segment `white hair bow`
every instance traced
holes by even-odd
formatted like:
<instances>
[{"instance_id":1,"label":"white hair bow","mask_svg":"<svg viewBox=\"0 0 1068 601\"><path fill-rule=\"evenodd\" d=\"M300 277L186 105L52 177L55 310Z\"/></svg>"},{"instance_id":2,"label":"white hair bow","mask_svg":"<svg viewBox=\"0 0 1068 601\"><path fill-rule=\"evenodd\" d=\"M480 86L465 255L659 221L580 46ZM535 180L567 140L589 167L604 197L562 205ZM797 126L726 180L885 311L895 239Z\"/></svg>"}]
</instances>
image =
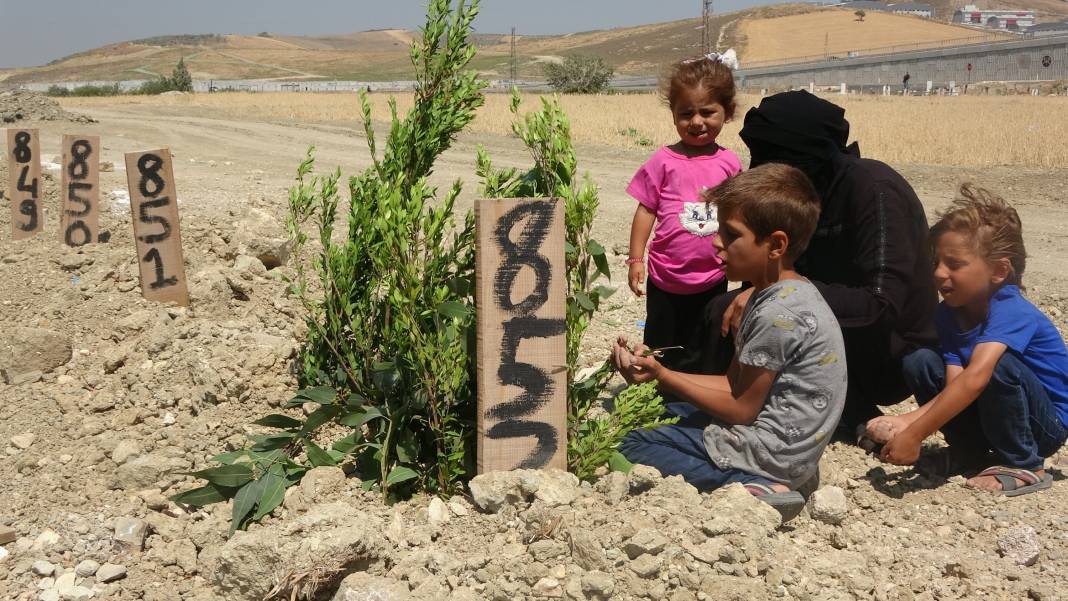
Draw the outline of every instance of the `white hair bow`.
<instances>
[{"instance_id":1,"label":"white hair bow","mask_svg":"<svg viewBox=\"0 0 1068 601\"><path fill-rule=\"evenodd\" d=\"M682 62L689 63L706 59L714 62L718 62L733 70L738 70L740 66L735 49L731 48L722 53L712 52L702 57L695 59L689 59Z\"/></svg>"}]
</instances>

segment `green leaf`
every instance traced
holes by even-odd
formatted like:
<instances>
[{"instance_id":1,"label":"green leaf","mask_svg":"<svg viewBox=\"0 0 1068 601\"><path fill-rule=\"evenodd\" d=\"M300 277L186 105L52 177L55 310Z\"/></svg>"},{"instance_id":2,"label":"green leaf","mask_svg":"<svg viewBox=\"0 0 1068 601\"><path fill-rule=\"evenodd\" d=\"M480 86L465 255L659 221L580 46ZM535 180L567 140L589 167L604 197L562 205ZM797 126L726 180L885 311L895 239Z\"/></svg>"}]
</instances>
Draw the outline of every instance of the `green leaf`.
<instances>
[{"instance_id":1,"label":"green leaf","mask_svg":"<svg viewBox=\"0 0 1068 601\"><path fill-rule=\"evenodd\" d=\"M172 501L180 505L185 505L195 507L201 507L215 503L224 502L235 494L235 490L222 487L212 484L211 484L177 494L170 497Z\"/></svg>"},{"instance_id":2,"label":"green leaf","mask_svg":"<svg viewBox=\"0 0 1068 601\"><path fill-rule=\"evenodd\" d=\"M297 392L294 400L301 398L307 401L318 403L322 405L333 403L336 397L336 391L331 387L317 387L313 388L303 389Z\"/></svg>"},{"instance_id":3,"label":"green leaf","mask_svg":"<svg viewBox=\"0 0 1068 601\"><path fill-rule=\"evenodd\" d=\"M363 395L355 392L349 394L345 401L345 405L352 407L359 407L365 405L369 400Z\"/></svg>"},{"instance_id":4,"label":"green leaf","mask_svg":"<svg viewBox=\"0 0 1068 601\"><path fill-rule=\"evenodd\" d=\"M352 427L357 428L375 419L385 417L381 410L376 407L367 407L362 411L357 411L348 413L338 420L340 424Z\"/></svg>"},{"instance_id":5,"label":"green leaf","mask_svg":"<svg viewBox=\"0 0 1068 601\"><path fill-rule=\"evenodd\" d=\"M231 464L240 458L248 455L249 451L246 449L241 449L217 455L211 458L211 461L224 464Z\"/></svg>"},{"instance_id":6,"label":"green leaf","mask_svg":"<svg viewBox=\"0 0 1068 601\"><path fill-rule=\"evenodd\" d=\"M253 472L252 465L247 463L238 463L194 472L189 475L207 480L211 483L219 486L235 488L240 487L253 479Z\"/></svg>"},{"instance_id":7,"label":"green leaf","mask_svg":"<svg viewBox=\"0 0 1068 601\"><path fill-rule=\"evenodd\" d=\"M400 374L393 362L383 362L372 365L372 378L377 389L384 395L389 396L392 394L400 380Z\"/></svg>"},{"instance_id":8,"label":"green leaf","mask_svg":"<svg viewBox=\"0 0 1068 601\"><path fill-rule=\"evenodd\" d=\"M266 451L284 448L293 442L297 435L290 432L267 435L256 435L248 437L254 442L253 449L257 451Z\"/></svg>"},{"instance_id":9,"label":"green leaf","mask_svg":"<svg viewBox=\"0 0 1068 601\"><path fill-rule=\"evenodd\" d=\"M277 414L273 414L262 418L253 422L253 424L263 426L283 429L298 428L302 425L301 421L285 415Z\"/></svg>"},{"instance_id":10,"label":"green leaf","mask_svg":"<svg viewBox=\"0 0 1068 601\"><path fill-rule=\"evenodd\" d=\"M262 484L262 478L247 484L240 489L234 498L230 527L228 536L232 536L237 529L241 527L246 517L252 512L261 494Z\"/></svg>"},{"instance_id":11,"label":"green leaf","mask_svg":"<svg viewBox=\"0 0 1068 601\"><path fill-rule=\"evenodd\" d=\"M593 291L598 295L598 298L603 300L612 297L618 289L614 287L600 285L595 287Z\"/></svg>"},{"instance_id":12,"label":"green leaf","mask_svg":"<svg viewBox=\"0 0 1068 601\"><path fill-rule=\"evenodd\" d=\"M418 477L418 473L414 470L408 467L398 465L393 468L386 479L386 485L391 486Z\"/></svg>"},{"instance_id":13,"label":"green leaf","mask_svg":"<svg viewBox=\"0 0 1068 601\"><path fill-rule=\"evenodd\" d=\"M592 255L598 272L610 280L611 276L609 264L606 255L602 253L603 254L598 254Z\"/></svg>"},{"instance_id":14,"label":"green leaf","mask_svg":"<svg viewBox=\"0 0 1068 601\"><path fill-rule=\"evenodd\" d=\"M608 463L611 470L616 472L629 473L633 467L633 465L620 451L615 451L609 458Z\"/></svg>"},{"instance_id":15,"label":"green leaf","mask_svg":"<svg viewBox=\"0 0 1068 601\"><path fill-rule=\"evenodd\" d=\"M302 433L306 434L314 431L326 422L330 421L341 412L341 407L334 405L322 405L310 415L309 415L302 428Z\"/></svg>"},{"instance_id":16,"label":"green leaf","mask_svg":"<svg viewBox=\"0 0 1068 601\"><path fill-rule=\"evenodd\" d=\"M462 319L467 317L471 311L469 307L457 301L450 301L439 304L437 308L438 313L448 318L457 319Z\"/></svg>"},{"instance_id":17,"label":"green leaf","mask_svg":"<svg viewBox=\"0 0 1068 601\"><path fill-rule=\"evenodd\" d=\"M574 294L574 297L577 303L583 308L590 312L595 311L596 307L586 293L579 291Z\"/></svg>"},{"instance_id":18,"label":"green leaf","mask_svg":"<svg viewBox=\"0 0 1068 601\"><path fill-rule=\"evenodd\" d=\"M285 493L288 483L284 475L281 465L275 465L262 477L261 493L257 505L256 511L252 518L253 521L258 521L275 509L284 499Z\"/></svg>"},{"instance_id":19,"label":"green leaf","mask_svg":"<svg viewBox=\"0 0 1068 601\"><path fill-rule=\"evenodd\" d=\"M565 240L565 255L575 255L577 252L577 248L570 242Z\"/></svg>"},{"instance_id":20,"label":"green leaf","mask_svg":"<svg viewBox=\"0 0 1068 601\"><path fill-rule=\"evenodd\" d=\"M348 454L357 448L359 444L358 439L359 432L354 432L333 443L331 449L342 454Z\"/></svg>"},{"instance_id":21,"label":"green leaf","mask_svg":"<svg viewBox=\"0 0 1068 601\"><path fill-rule=\"evenodd\" d=\"M305 444L308 458L312 465L316 467L337 465L336 463L330 455L320 447L310 440L305 440Z\"/></svg>"}]
</instances>

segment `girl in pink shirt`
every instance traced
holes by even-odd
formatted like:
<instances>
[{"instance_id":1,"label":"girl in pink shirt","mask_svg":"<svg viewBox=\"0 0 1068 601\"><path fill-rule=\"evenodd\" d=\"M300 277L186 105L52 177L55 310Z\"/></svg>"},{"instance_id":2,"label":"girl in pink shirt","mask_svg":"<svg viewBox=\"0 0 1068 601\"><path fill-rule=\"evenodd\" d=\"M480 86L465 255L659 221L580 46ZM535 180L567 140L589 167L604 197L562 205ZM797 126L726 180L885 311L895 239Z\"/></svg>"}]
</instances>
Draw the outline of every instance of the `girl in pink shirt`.
<instances>
[{"instance_id":1,"label":"girl in pink shirt","mask_svg":"<svg viewBox=\"0 0 1068 601\"><path fill-rule=\"evenodd\" d=\"M675 64L662 88L680 138L677 143L661 148L637 171L626 191L639 202L631 226L628 264L630 289L638 296L646 295L647 311L644 343L651 348L681 346L685 348L666 351L661 362L678 371L696 372L699 345L696 340L705 306L713 297L726 291L728 283L711 241L718 230L716 210L701 199L701 191L713 188L742 170L738 157L730 151L715 142L725 122L732 118L736 107L732 49L722 56L716 54ZM644 256L648 244L648 283ZM647 243L655 224L653 242Z\"/></svg>"}]
</instances>

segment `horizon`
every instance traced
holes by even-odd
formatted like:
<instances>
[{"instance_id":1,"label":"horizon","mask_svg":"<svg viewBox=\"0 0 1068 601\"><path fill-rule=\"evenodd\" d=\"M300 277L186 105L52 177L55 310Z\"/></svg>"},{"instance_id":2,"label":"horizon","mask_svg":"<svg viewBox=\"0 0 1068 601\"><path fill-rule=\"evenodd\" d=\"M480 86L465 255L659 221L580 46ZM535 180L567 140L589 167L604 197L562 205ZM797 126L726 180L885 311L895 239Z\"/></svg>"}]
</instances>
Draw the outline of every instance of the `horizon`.
<instances>
[{"instance_id":1,"label":"horizon","mask_svg":"<svg viewBox=\"0 0 1068 601\"><path fill-rule=\"evenodd\" d=\"M385 8L378 6L356 6L345 0L319 0L315 15L307 15L307 7L293 6L281 0L267 0L254 4L246 0L236 0L222 4L207 0L189 0L181 5L158 5L151 15L139 15L144 5L128 0L115 0L90 6L73 0L58 0L46 6L42 3L23 3L4 8L8 15L0 24L0 70L38 67L80 53L111 45L164 36L193 35L257 35L262 32L284 36L322 37L389 29L415 30L423 25L426 1L402 0ZM478 33L507 34L514 25L520 35L563 35L590 31L614 29L700 17L700 2L693 0L667 0L655 5L639 0L586 0L577 8L565 0L544 0L537 5L483 0L474 25ZM717 3L715 14L721 14L756 6L789 3L783 0L724 0ZM353 28L342 32L335 26L339 19L354 22ZM256 24L248 22L248 12L256 12ZM570 19L557 18L568 9ZM138 23L129 23L130 15L137 15ZM321 19L322 14L338 16ZM800 4L812 0L792 0Z\"/></svg>"}]
</instances>

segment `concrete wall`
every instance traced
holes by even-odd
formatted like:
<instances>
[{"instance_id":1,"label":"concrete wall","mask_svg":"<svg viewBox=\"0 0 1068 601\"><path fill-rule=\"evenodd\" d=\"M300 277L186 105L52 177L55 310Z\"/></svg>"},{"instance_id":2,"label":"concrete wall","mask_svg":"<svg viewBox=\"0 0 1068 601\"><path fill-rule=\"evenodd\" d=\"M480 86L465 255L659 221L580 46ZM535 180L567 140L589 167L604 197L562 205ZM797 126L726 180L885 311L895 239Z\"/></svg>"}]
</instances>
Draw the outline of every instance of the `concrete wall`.
<instances>
[{"instance_id":1,"label":"concrete wall","mask_svg":"<svg viewBox=\"0 0 1068 601\"><path fill-rule=\"evenodd\" d=\"M766 88L803 87L813 83L818 86L830 86L845 83L849 86L872 86L889 84L899 89L905 72L911 75L910 88L924 90L927 81L932 81L936 87L944 87L953 81L959 86L970 82L991 81L1047 81L1068 80L1068 35L1057 36L927 50L768 67L738 71L737 80L743 88L753 89ZM1049 66L1042 65L1045 56L1050 58ZM966 69L969 62L973 67L971 73Z\"/></svg>"}]
</instances>

